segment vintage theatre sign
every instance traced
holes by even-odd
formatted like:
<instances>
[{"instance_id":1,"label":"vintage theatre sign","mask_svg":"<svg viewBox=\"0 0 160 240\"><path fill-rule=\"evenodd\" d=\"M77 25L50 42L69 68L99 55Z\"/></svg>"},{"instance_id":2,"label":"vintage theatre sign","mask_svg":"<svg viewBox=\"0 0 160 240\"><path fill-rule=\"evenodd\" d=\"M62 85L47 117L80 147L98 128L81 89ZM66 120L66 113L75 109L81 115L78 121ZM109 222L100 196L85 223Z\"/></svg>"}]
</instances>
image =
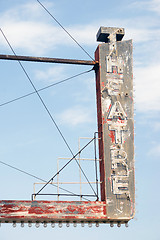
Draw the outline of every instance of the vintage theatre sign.
<instances>
[{"instance_id":1,"label":"vintage theatre sign","mask_svg":"<svg viewBox=\"0 0 160 240\"><path fill-rule=\"evenodd\" d=\"M109 28L101 27L97 35L97 40L105 43L100 44L97 49L95 55L97 61L99 61L99 68L96 73L97 95L98 127L99 137L100 137L99 144L99 150L101 162L100 164L101 188L101 194L102 200L106 200L107 212L107 216L111 219L133 217L134 213L134 135L134 130L133 126L134 122L133 117L133 84L132 61L132 40L126 41L121 41L124 35L124 28Z\"/></svg>"},{"instance_id":2,"label":"vintage theatre sign","mask_svg":"<svg viewBox=\"0 0 160 240\"><path fill-rule=\"evenodd\" d=\"M92 65L96 73L97 110L98 121L100 176L101 199L99 200L97 186L97 196L95 192L95 201L76 201L40 201L35 199L23 201L21 200L0 200L0 223L13 223L13 227L19 222L23 228L25 222L30 226L34 222L38 228L40 223L43 223L45 228L48 222L53 228L57 222L61 228L64 222L68 227L71 222L75 226L80 222L84 227L84 223L88 223L90 227L93 222L97 226L101 223L110 223L111 227L116 222L118 227L122 224L127 225L128 221L134 217L135 208L134 169L134 141L133 98L132 48L132 40L126 41L121 41L124 35L124 28L111 28L101 27L98 32L97 37L97 41L103 42L97 48L94 61L90 61L67 59L43 58L35 57L4 55L0 55L0 59L24 61L50 62L57 63ZM37 196L45 186L53 181L53 177L34 195ZM69 162L77 156L80 152L69 160ZM73 196L83 196L73 194Z\"/></svg>"}]
</instances>

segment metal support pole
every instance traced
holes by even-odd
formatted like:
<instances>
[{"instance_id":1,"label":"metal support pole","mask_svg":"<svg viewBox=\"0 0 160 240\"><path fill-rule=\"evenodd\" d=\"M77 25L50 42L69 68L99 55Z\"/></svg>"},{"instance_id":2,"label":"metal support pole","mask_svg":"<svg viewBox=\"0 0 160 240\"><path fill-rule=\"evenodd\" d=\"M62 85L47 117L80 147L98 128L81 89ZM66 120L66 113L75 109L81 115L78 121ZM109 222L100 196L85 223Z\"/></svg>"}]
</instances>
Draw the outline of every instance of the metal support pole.
<instances>
[{"instance_id":1,"label":"metal support pole","mask_svg":"<svg viewBox=\"0 0 160 240\"><path fill-rule=\"evenodd\" d=\"M86 65L90 65L94 66L99 63L96 61L81 60L71 59L64 59L56 58L40 57L25 56L9 55L0 55L0 59L3 60L7 60L24 61L39 62L54 63L69 64Z\"/></svg>"},{"instance_id":2,"label":"metal support pole","mask_svg":"<svg viewBox=\"0 0 160 240\"><path fill-rule=\"evenodd\" d=\"M97 148L96 143L96 131L94 134L94 143L95 157L95 165L96 179L96 183L97 197L97 202L99 199L98 193L99 195L98 190L98 178L97 165L97 155L96 146Z\"/></svg>"}]
</instances>

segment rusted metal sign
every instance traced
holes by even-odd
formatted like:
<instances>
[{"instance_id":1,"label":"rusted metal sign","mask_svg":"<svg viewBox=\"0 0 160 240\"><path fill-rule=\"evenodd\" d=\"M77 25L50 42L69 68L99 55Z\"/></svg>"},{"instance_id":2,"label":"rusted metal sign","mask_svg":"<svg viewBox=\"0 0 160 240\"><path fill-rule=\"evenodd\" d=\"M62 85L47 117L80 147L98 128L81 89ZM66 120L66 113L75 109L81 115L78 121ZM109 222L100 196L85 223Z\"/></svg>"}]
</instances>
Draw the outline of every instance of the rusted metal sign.
<instances>
[{"instance_id":1,"label":"rusted metal sign","mask_svg":"<svg viewBox=\"0 0 160 240\"><path fill-rule=\"evenodd\" d=\"M101 200L106 201L106 205L107 217L110 219L116 219L133 218L134 214L134 198L135 200L134 191L134 140L133 99L133 84L132 61L132 40L126 41L119 41L123 38L124 32L124 28L107 28L101 27L97 35L97 40L105 42L99 45L95 53L95 58L99 63L99 69L96 73L97 93L98 128L99 136L99 158L102 159L100 164L101 196Z\"/></svg>"},{"instance_id":2,"label":"rusted metal sign","mask_svg":"<svg viewBox=\"0 0 160 240\"><path fill-rule=\"evenodd\" d=\"M94 222L98 221L102 222L107 220L106 217L106 206L105 202L95 201L57 201L12 201L0 201L0 211L1 209L0 218L0 222L14 222L12 221L20 222L24 221L25 222L30 222L28 221L34 222L38 221L39 222L52 222L50 221L58 222L60 221L65 222L69 221L70 222L76 221L77 222L87 222L89 221Z\"/></svg>"},{"instance_id":3,"label":"rusted metal sign","mask_svg":"<svg viewBox=\"0 0 160 240\"><path fill-rule=\"evenodd\" d=\"M96 72L97 108L98 123L99 145L100 173L101 201L35 201L0 201L0 222L52 222L86 222L121 223L126 223L133 218L135 210L134 167L134 136L133 103L133 84L132 61L132 40L126 41L121 41L124 35L124 28L109 28L101 27L97 35L97 41L106 42L99 45L95 53L95 61L70 61L75 64L82 64L93 65ZM17 60L37 61L38 59L29 57L8 56L8 59ZM39 59L41 61L48 61L55 62L55 59ZM67 60L60 61L62 63L71 63ZM6 54L3 59L7 59ZM99 62L99 68L96 67Z\"/></svg>"},{"instance_id":4,"label":"rusted metal sign","mask_svg":"<svg viewBox=\"0 0 160 240\"><path fill-rule=\"evenodd\" d=\"M31 201L6 200L0 202L0 223L19 223L23 226L24 223L43 223L43 224L47 223L51 223L51 225L57 223L81 223L83 227L85 223L95 223L97 227L99 223L110 223L112 227L114 223L118 223L117 224L119 228L124 223L127 227L128 218L122 219L112 219L108 218L106 210L106 205L107 205L105 201L35 201L37 200Z\"/></svg>"}]
</instances>

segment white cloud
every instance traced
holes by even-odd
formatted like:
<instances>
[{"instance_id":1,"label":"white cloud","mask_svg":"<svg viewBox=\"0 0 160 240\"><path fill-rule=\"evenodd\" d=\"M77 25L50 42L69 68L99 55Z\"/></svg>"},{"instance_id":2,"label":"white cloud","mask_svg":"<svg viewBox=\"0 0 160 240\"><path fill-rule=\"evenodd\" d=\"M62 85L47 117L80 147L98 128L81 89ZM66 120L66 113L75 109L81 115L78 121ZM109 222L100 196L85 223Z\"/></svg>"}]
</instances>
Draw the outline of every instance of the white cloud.
<instances>
[{"instance_id":1,"label":"white cloud","mask_svg":"<svg viewBox=\"0 0 160 240\"><path fill-rule=\"evenodd\" d=\"M119 27L124 27L125 29L125 33L124 40L133 39L134 43L145 43L151 41L159 40L160 36L160 30L158 29L152 28L153 26L157 24L158 23L147 19L150 23L146 25L146 19L142 20L142 18L136 18L134 19L123 19L125 20L116 19L109 21L103 18L103 22L107 22L106 26L119 26L119 22L121 22L121 26ZM96 38L96 34L98 30L101 25L100 21L97 22L93 22L89 24L83 26L81 25L77 25L69 28L69 32L82 44L86 45L95 46L97 45ZM135 22L138 22L138 24L135 28Z\"/></svg>"},{"instance_id":2,"label":"white cloud","mask_svg":"<svg viewBox=\"0 0 160 240\"><path fill-rule=\"evenodd\" d=\"M20 5L2 13L0 17L1 27L9 41L14 49L23 49L23 52L27 51L31 54L37 54L41 55L55 49L60 45L75 45L74 41L55 23L52 20L50 24L48 21L49 15L46 22L45 18L44 11L37 3L27 3L29 4ZM70 27L66 27L68 32L81 44L92 45L96 43L95 38L95 33L98 29L92 24L82 26L84 25L73 25ZM0 38L0 46L7 46L6 42L1 35ZM49 1L47 5L45 2L45 6L49 6Z\"/></svg>"},{"instance_id":3,"label":"white cloud","mask_svg":"<svg viewBox=\"0 0 160 240\"><path fill-rule=\"evenodd\" d=\"M39 80L43 81L44 82L53 82L57 81L61 80L60 81L67 78L65 71L65 67L61 65L62 66L56 66L48 68L45 70L36 70L35 75L35 77Z\"/></svg>"},{"instance_id":4,"label":"white cloud","mask_svg":"<svg viewBox=\"0 0 160 240\"><path fill-rule=\"evenodd\" d=\"M0 21L5 33L14 49L23 49L23 53L25 51L39 55L46 53L60 45L72 45L74 43L67 35L64 42L65 33L57 26L52 23L51 24L41 19L42 9L35 4L25 4L3 13L0 17ZM135 28L135 22L137 22L137 17L134 19L122 19L120 22L119 19L109 20L103 19L104 23L111 26L119 24L119 21L126 29L126 34L125 39L133 38L133 42L138 45L141 42L141 48L147 53L148 49L152 49L152 59L156 59L154 63L152 60L152 65L148 63L148 67L143 67L135 68L136 86L136 94L137 110L145 112L149 110L160 110L160 96L159 92L160 86L159 76L160 63L156 60L160 57L157 52L157 43L160 37L160 31L155 28L151 28L144 20L138 19L138 23ZM66 27L69 32L73 35L82 46L86 45L91 46L96 46L95 36L99 26L101 25L102 19L86 25L73 25L70 27ZM47 81L57 80L58 76L65 77L62 66L55 69L54 67L45 72L40 71L36 73L36 77L42 80ZM157 7L157 12L160 5L160 1L156 0L153 0L145 4L152 4L152 8ZM30 13L30 20L28 20L28 13ZM80 116L79 121L83 122ZM156 23L152 22L153 26ZM0 45L3 43L0 40ZM72 113L69 111L68 115ZM4 41L3 44L7 44ZM76 125L76 120L74 121Z\"/></svg>"},{"instance_id":5,"label":"white cloud","mask_svg":"<svg viewBox=\"0 0 160 240\"><path fill-rule=\"evenodd\" d=\"M148 1L136 1L130 4L132 5L129 5L133 8L138 9L140 9L152 11L157 13L160 14L160 0L152 0Z\"/></svg>"},{"instance_id":6,"label":"white cloud","mask_svg":"<svg viewBox=\"0 0 160 240\"><path fill-rule=\"evenodd\" d=\"M151 111L155 111L160 110L160 93L159 95L160 84L159 75L160 63L158 63L153 66L151 65L146 67L138 68L135 69L135 79L136 87L135 85L136 93L135 91L136 101L136 106L138 111L144 112Z\"/></svg>"},{"instance_id":7,"label":"white cloud","mask_svg":"<svg viewBox=\"0 0 160 240\"><path fill-rule=\"evenodd\" d=\"M92 23L93 24L82 25L78 25L68 28L68 30L74 37L79 43L80 41L80 44L89 45L91 46L96 44L96 36L95 36L98 30L97 23L96 25Z\"/></svg>"},{"instance_id":8,"label":"white cloud","mask_svg":"<svg viewBox=\"0 0 160 240\"><path fill-rule=\"evenodd\" d=\"M46 23L39 21L30 19L30 21L19 20L7 21L2 25L2 29L6 35L10 42L13 47L18 49L23 49L23 51L28 51L32 54L37 54L41 55L55 49L60 45L75 45L75 43L62 31L60 31L59 27ZM98 28L93 26L93 24L89 24L85 26L79 25L71 27L68 30L81 45L96 46L96 42L95 37ZM146 42L154 39L158 39L160 35L160 30L153 30L142 28L134 28L130 27L129 29L126 29L126 39L134 39L134 43ZM3 39L0 44L6 45L6 43ZM65 37L65 42L64 40Z\"/></svg>"},{"instance_id":9,"label":"white cloud","mask_svg":"<svg viewBox=\"0 0 160 240\"><path fill-rule=\"evenodd\" d=\"M160 131L160 122L154 122L154 126L153 127L155 131Z\"/></svg>"},{"instance_id":10,"label":"white cloud","mask_svg":"<svg viewBox=\"0 0 160 240\"><path fill-rule=\"evenodd\" d=\"M143 43L145 42L158 40L160 36L160 30L147 28L146 26L140 26L142 27L133 28L135 27L130 27L126 28L126 37L124 38L129 39L133 39L134 43Z\"/></svg>"},{"instance_id":11,"label":"white cloud","mask_svg":"<svg viewBox=\"0 0 160 240\"><path fill-rule=\"evenodd\" d=\"M135 9L138 8L136 9L141 9L155 12L159 14L160 14L160 1L158 0L151 0L149 1L136 1L130 5L132 6L130 7L134 7Z\"/></svg>"},{"instance_id":12,"label":"white cloud","mask_svg":"<svg viewBox=\"0 0 160 240\"><path fill-rule=\"evenodd\" d=\"M42 24L34 22L26 22L20 21L22 22L17 21L19 22L8 22L4 25L2 29L14 49L17 48L23 49L28 51L32 53L37 53L41 54L42 52L46 51L48 47L51 47L50 41L46 38L45 40L44 35L48 35L48 32L50 32L49 28L44 24ZM52 29L53 33L54 29Z\"/></svg>"},{"instance_id":13,"label":"white cloud","mask_svg":"<svg viewBox=\"0 0 160 240\"><path fill-rule=\"evenodd\" d=\"M34 21L13 21L5 22L5 24L3 24L2 29L14 49L23 49L23 51L27 51L32 54L38 54L40 55L50 51L51 49L53 50L59 45L65 44L69 44L69 43L66 39L65 43L63 42L62 33L60 33L58 28L48 24L32 20ZM7 46L6 42L4 41L0 43L6 46Z\"/></svg>"},{"instance_id":14,"label":"white cloud","mask_svg":"<svg viewBox=\"0 0 160 240\"><path fill-rule=\"evenodd\" d=\"M92 122L92 115L90 111L88 111L90 110L81 106L75 106L73 107L65 110L60 114L59 114L58 118L59 118L62 124L64 124L72 126L76 126L80 124L88 123Z\"/></svg>"},{"instance_id":15,"label":"white cloud","mask_svg":"<svg viewBox=\"0 0 160 240\"><path fill-rule=\"evenodd\" d=\"M160 14L160 0L152 0L150 3L150 7L149 5L150 8L149 9L156 12L156 13Z\"/></svg>"},{"instance_id":16,"label":"white cloud","mask_svg":"<svg viewBox=\"0 0 160 240\"><path fill-rule=\"evenodd\" d=\"M29 2L24 4L20 4L16 5L13 7L9 9L5 12L4 11L2 15L1 13L1 17L3 14L2 23L6 21L7 19L7 21L12 20L10 21L14 20L18 21L19 20L27 20L28 18L29 17L33 19L37 19L39 16L39 18L43 15L44 17L44 9L35 1L36 2L31 1ZM54 7L53 2L47 2L46 0L45 5L47 7Z\"/></svg>"},{"instance_id":17,"label":"white cloud","mask_svg":"<svg viewBox=\"0 0 160 240\"><path fill-rule=\"evenodd\" d=\"M9 40L13 46L13 48L19 48L30 52L31 53L42 54L48 52L52 49L53 50L59 45L71 45L75 44L57 24L53 22L49 23L44 20L44 13L42 8L36 4L30 4L21 5L8 11L1 14L0 18L1 26ZM66 26L67 29L80 44L85 45L92 46L96 45L96 34L102 21L109 26L115 25L116 27L121 21L121 25L126 28L126 38L133 38L135 43L150 41L152 39L159 39L160 35L160 31L156 29L150 29L142 19L137 19L135 16L135 19L117 19L112 20L104 19L99 20L95 22L94 21L89 24L83 25L78 25ZM6 43L1 41L0 44L6 45ZM138 20L138 24L135 28L135 24Z\"/></svg>"},{"instance_id":18,"label":"white cloud","mask_svg":"<svg viewBox=\"0 0 160 240\"><path fill-rule=\"evenodd\" d=\"M150 151L148 153L149 156L156 157L160 157L160 144L158 143L156 143L154 147L152 147Z\"/></svg>"},{"instance_id":19,"label":"white cloud","mask_svg":"<svg viewBox=\"0 0 160 240\"><path fill-rule=\"evenodd\" d=\"M49 51L50 49L54 50L59 44L69 44L69 38L64 41L63 31L60 31L60 27L55 24L46 22L44 19L44 11L37 3L33 4L30 3L28 4L21 5L2 13L0 17L1 27L12 46L17 49L18 48L23 49L23 51L28 51L31 53L42 54ZM1 36L0 37L1 38L0 45L3 46L7 46L7 44Z\"/></svg>"}]
</instances>

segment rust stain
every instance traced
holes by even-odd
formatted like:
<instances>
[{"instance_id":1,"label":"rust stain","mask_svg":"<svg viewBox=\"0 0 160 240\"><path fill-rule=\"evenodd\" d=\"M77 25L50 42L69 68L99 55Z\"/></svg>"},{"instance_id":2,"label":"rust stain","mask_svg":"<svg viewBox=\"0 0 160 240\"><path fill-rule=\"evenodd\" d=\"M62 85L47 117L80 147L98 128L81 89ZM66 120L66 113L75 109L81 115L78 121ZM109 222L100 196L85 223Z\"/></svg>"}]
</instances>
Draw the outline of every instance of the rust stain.
<instances>
[{"instance_id":1,"label":"rust stain","mask_svg":"<svg viewBox=\"0 0 160 240\"><path fill-rule=\"evenodd\" d=\"M107 219L105 212L106 212L105 207L105 202L98 201L94 202L89 201L91 202L84 201L86 202L66 201L13 201L9 200L11 201L0 201L0 221L3 222L8 221L13 219L17 221L26 220L36 221L39 220L43 219L43 221L48 220L54 220L54 222L57 218L59 221L65 219L76 219L80 220L89 219L94 221L97 219Z\"/></svg>"},{"instance_id":2,"label":"rust stain","mask_svg":"<svg viewBox=\"0 0 160 240\"><path fill-rule=\"evenodd\" d=\"M110 131L109 136L111 138L112 142L113 144L115 140L115 132L114 131Z\"/></svg>"}]
</instances>

